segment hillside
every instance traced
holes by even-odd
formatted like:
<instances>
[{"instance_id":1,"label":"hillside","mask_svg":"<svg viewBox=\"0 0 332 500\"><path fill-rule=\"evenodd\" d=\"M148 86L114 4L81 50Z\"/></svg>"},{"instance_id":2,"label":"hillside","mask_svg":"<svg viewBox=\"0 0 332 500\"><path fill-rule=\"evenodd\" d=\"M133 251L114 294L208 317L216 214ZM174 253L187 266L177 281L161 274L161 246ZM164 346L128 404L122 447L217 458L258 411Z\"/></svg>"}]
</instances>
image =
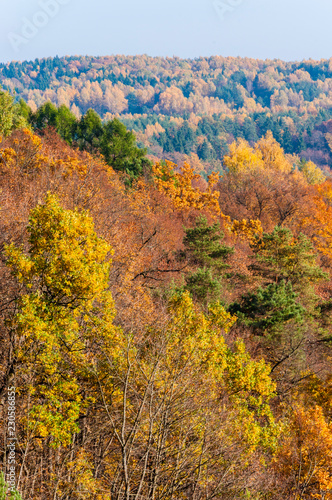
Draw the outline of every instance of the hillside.
<instances>
[{"instance_id":1,"label":"hillside","mask_svg":"<svg viewBox=\"0 0 332 500\"><path fill-rule=\"evenodd\" d=\"M194 162L203 164L203 170L221 169L223 155L228 151L228 146L234 139L243 138L253 143L270 131L288 154L296 154L323 167L331 165L332 125L332 60L287 63L279 60L265 61L250 59L216 57L187 60L176 58L166 58L110 56L106 57L66 57L0 65L0 83L5 88L16 92L17 98L23 98L34 111L44 103L50 101L58 106L65 105L78 117L92 107L106 122L116 116L130 129L134 129L140 145L148 147L149 152L155 156L181 161L189 158Z\"/></svg>"},{"instance_id":2,"label":"hillside","mask_svg":"<svg viewBox=\"0 0 332 500\"><path fill-rule=\"evenodd\" d=\"M250 500L332 500L332 179L313 162L285 151L269 130L257 141L233 140L222 157L222 172L197 174L197 163L177 165L167 160L153 160L136 144L136 136L117 118L103 121L91 108L77 118L68 107L46 103L34 111L6 91L0 91L0 461L0 500L6 500L7 486L12 488L11 500ZM321 134L328 134L321 123Z\"/></svg>"}]
</instances>

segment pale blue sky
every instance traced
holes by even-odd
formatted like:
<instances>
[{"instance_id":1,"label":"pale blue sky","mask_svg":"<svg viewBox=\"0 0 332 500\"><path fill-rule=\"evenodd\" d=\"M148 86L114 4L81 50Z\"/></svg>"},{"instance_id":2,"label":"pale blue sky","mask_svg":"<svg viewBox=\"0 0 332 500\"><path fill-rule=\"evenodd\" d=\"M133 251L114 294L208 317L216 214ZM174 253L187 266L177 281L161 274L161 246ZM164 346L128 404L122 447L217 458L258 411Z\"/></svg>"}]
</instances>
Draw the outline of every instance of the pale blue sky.
<instances>
[{"instance_id":1,"label":"pale blue sky","mask_svg":"<svg viewBox=\"0 0 332 500\"><path fill-rule=\"evenodd\" d=\"M59 55L79 55L142 54L166 56L194 57L214 55L233 56L245 56L257 58L280 58L286 60L319 59L332 57L332 0L124 0L120 1L108 0L2 0L0 24L0 62L31 59Z\"/></svg>"}]
</instances>

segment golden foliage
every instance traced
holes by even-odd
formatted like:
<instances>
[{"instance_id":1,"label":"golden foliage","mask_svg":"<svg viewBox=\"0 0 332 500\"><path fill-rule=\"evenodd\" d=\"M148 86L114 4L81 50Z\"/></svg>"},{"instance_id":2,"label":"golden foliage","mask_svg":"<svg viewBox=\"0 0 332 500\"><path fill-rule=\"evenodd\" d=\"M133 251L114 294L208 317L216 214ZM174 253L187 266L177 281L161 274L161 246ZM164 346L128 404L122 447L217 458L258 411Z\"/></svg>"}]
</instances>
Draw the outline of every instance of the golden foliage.
<instances>
[{"instance_id":1,"label":"golden foliage","mask_svg":"<svg viewBox=\"0 0 332 500\"><path fill-rule=\"evenodd\" d=\"M305 408L300 405L296 405L293 410L287 434L277 455L275 463L276 468L279 473L286 476L286 482L291 477L291 483L289 486L289 493L294 494L294 499L299 500L303 498L315 499L324 498L327 500L332 500L332 423L328 423L320 406L315 406L311 408Z\"/></svg>"},{"instance_id":2,"label":"golden foliage","mask_svg":"<svg viewBox=\"0 0 332 500\"><path fill-rule=\"evenodd\" d=\"M11 146L0 150L0 158L6 170L13 172L28 174L42 169L49 159L42 153L42 141L38 136L32 133L29 129L25 128L20 131L15 133L14 137L11 141Z\"/></svg>"},{"instance_id":3,"label":"golden foliage","mask_svg":"<svg viewBox=\"0 0 332 500\"><path fill-rule=\"evenodd\" d=\"M200 210L204 208L212 213L219 214L220 210L218 201L219 195L218 191L213 191L213 188L219 179L219 174L214 172L209 177L208 188L206 192L202 192L199 188L192 187L192 182L201 177L195 173L188 163L184 163L183 167L180 168L180 172L176 172L176 165L166 160L165 165L158 163L153 166L153 173L154 179L157 189L171 199L176 209L183 209L194 208Z\"/></svg>"},{"instance_id":4,"label":"golden foliage","mask_svg":"<svg viewBox=\"0 0 332 500\"><path fill-rule=\"evenodd\" d=\"M271 131L268 131L265 137L260 140L256 145L256 150L261 153L264 164L264 168L273 170L281 172L290 173L292 169L292 164L288 160L285 155L283 148L279 144L274 138Z\"/></svg>"},{"instance_id":5,"label":"golden foliage","mask_svg":"<svg viewBox=\"0 0 332 500\"><path fill-rule=\"evenodd\" d=\"M224 157L224 165L231 173L240 174L264 170L270 170L272 171L290 173L292 169L292 165L285 155L284 151L279 144L273 137L272 132L268 131L265 137L258 141L253 149L246 140L240 139L230 145L230 153Z\"/></svg>"},{"instance_id":6,"label":"golden foliage","mask_svg":"<svg viewBox=\"0 0 332 500\"><path fill-rule=\"evenodd\" d=\"M262 225L260 220L248 220L244 219L241 221L234 220L231 224L227 224L227 228L234 234L249 241L250 243L254 241L256 236L260 236L263 234L263 230Z\"/></svg>"},{"instance_id":7,"label":"golden foliage","mask_svg":"<svg viewBox=\"0 0 332 500\"><path fill-rule=\"evenodd\" d=\"M264 168L264 165L261 152L254 149L255 148L250 147L248 142L243 139L239 139L230 145L230 154L225 156L223 161L224 165L230 172L235 173L245 173L245 172L258 170Z\"/></svg>"},{"instance_id":8,"label":"golden foliage","mask_svg":"<svg viewBox=\"0 0 332 500\"><path fill-rule=\"evenodd\" d=\"M332 185L331 181L325 181L324 183L314 186L313 197L312 199L313 203L313 207L309 215L303 219L303 224L312 232L312 239L317 249L323 254L332 259Z\"/></svg>"},{"instance_id":9,"label":"golden foliage","mask_svg":"<svg viewBox=\"0 0 332 500\"><path fill-rule=\"evenodd\" d=\"M322 184L326 179L326 177L320 168L311 161L303 161L305 162L300 162L299 167L300 172L303 174L308 184L314 185L318 184Z\"/></svg>"},{"instance_id":10,"label":"golden foliage","mask_svg":"<svg viewBox=\"0 0 332 500\"><path fill-rule=\"evenodd\" d=\"M25 385L31 399L30 413L27 417L29 427L41 438L52 437L50 446L69 445L73 434L78 431L77 422L81 409L89 401L82 398L79 379L95 364L95 355L91 350L96 334L102 343L104 352L114 356L121 344L117 329L113 327L114 307L111 295L107 290L110 264L106 257L112 252L110 246L95 234L93 221L87 213L63 209L54 195L49 194L44 204L38 205L31 213L28 227L30 250L28 254L13 244L6 246L7 264L18 281L25 286L27 292L21 295L18 305L18 311L10 324L17 336L17 360L25 373L34 374L33 381Z\"/></svg>"}]
</instances>

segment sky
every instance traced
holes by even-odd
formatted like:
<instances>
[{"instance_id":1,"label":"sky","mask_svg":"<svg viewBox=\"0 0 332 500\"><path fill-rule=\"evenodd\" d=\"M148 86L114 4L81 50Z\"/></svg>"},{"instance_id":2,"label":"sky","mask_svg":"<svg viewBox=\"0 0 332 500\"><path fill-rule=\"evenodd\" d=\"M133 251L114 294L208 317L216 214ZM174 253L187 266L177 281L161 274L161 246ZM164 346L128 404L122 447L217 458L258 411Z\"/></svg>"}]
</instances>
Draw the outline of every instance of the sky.
<instances>
[{"instance_id":1,"label":"sky","mask_svg":"<svg viewBox=\"0 0 332 500\"><path fill-rule=\"evenodd\" d=\"M152 56L175 56L186 58L216 55L249 57L263 59L282 59L288 61L308 59L326 59L332 57L332 0L119 0L2 0L0 24L0 62L31 60L37 58L70 55L90 55L94 56L118 54L130 55L145 54Z\"/></svg>"}]
</instances>

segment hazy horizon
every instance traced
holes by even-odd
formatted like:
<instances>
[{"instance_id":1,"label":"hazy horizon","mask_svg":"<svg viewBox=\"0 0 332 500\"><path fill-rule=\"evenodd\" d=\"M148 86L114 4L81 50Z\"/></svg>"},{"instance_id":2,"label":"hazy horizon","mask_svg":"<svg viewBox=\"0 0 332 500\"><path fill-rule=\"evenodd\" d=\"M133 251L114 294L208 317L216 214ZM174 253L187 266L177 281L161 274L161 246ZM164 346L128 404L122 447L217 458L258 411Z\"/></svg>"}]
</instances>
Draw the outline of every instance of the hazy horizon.
<instances>
[{"instance_id":1,"label":"hazy horizon","mask_svg":"<svg viewBox=\"0 0 332 500\"><path fill-rule=\"evenodd\" d=\"M58 54L47 56L25 59L14 59L3 62L0 61L0 64L6 64L11 62L16 63L22 63L31 61L40 60L51 58L59 57L60 59L69 57L74 58L80 58L85 57L92 58L115 57L137 57L146 56L152 58L156 58L188 60L195 60L201 58L206 59L204 58L217 57L230 58L249 59L261 61L275 61L279 60L285 63L300 63L310 61L322 61L331 59L332 57L328 58L324 58L318 59L311 58L305 59L307 58L300 59L288 60L280 58L256 58L248 56L229 56L221 54L217 54L204 55L189 57L183 57L175 55L152 55L144 53L136 53L138 54L130 53L129 54L123 53L116 53L94 54L85 54Z\"/></svg>"},{"instance_id":2,"label":"hazy horizon","mask_svg":"<svg viewBox=\"0 0 332 500\"><path fill-rule=\"evenodd\" d=\"M215 55L261 59L280 59L286 61L293 61L329 59L332 55L332 35L329 24L332 17L332 4L324 0L319 0L314 4L310 1L293 0L290 6L286 0L275 1L257 0L195 0L178 2L171 0L166 5L144 0L139 4L131 0L113 5L105 0L97 0L93 3L82 0L12 0L11 5L3 5L0 23L0 62L32 60L45 57L85 55L100 56L116 54L131 55L145 54L152 56L189 58L206 57Z\"/></svg>"}]
</instances>

